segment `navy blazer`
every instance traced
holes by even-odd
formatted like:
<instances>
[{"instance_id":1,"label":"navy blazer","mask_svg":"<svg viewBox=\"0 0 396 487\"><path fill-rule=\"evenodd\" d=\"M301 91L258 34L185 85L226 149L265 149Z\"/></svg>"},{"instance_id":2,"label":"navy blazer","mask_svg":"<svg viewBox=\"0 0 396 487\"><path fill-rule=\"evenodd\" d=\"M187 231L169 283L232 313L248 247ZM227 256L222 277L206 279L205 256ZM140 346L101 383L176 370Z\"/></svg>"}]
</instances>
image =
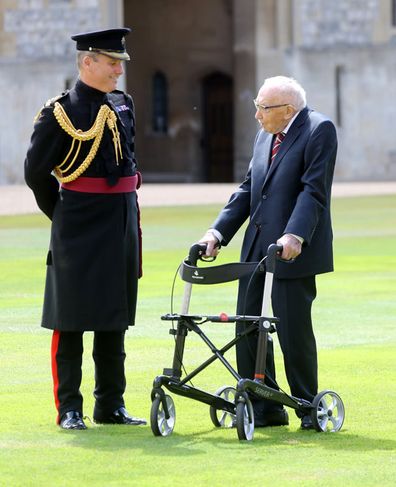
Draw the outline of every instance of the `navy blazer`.
<instances>
[{"instance_id":1,"label":"navy blazer","mask_svg":"<svg viewBox=\"0 0 396 487\"><path fill-rule=\"evenodd\" d=\"M269 245L286 233L291 233L302 237L304 241L302 253L293 264L278 263L276 273L277 278L297 278L333 271L332 233L330 209L331 190L337 149L337 138L335 126L327 117L306 107L298 115L290 127L275 159L268 169L273 135L260 129L255 140L253 154L246 177L219 215L212 227L218 230L223 236L222 245L227 245L240 227L249 218L242 246L241 261L247 261L253 247L259 245L264 256Z\"/></svg>"}]
</instances>

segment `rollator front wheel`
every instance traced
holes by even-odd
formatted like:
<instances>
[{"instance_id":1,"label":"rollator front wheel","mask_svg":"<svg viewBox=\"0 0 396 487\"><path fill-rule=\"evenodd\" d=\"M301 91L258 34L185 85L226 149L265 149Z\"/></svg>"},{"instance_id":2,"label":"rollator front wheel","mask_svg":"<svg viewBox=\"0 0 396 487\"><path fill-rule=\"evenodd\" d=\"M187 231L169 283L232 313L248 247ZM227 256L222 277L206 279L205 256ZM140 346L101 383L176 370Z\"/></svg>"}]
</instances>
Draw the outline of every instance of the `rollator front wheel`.
<instances>
[{"instance_id":1,"label":"rollator front wheel","mask_svg":"<svg viewBox=\"0 0 396 487\"><path fill-rule=\"evenodd\" d=\"M340 430L343 424L345 416L345 410L343 402L338 394L330 390L325 390L315 396L312 403L313 407L311 411L311 416L314 428L319 432L336 432Z\"/></svg>"},{"instance_id":2,"label":"rollator front wheel","mask_svg":"<svg viewBox=\"0 0 396 487\"><path fill-rule=\"evenodd\" d=\"M235 414L232 414L226 411L220 410L210 405L210 417L215 427L232 428L235 424ZM235 403L236 388L229 386L223 386L216 391L215 395L220 397L227 401Z\"/></svg>"},{"instance_id":3,"label":"rollator front wheel","mask_svg":"<svg viewBox=\"0 0 396 487\"><path fill-rule=\"evenodd\" d=\"M175 412L175 407L173 399L168 395L164 395L162 399L158 394L152 402L150 418L150 422L152 431L155 436L169 436L173 431L175 424L176 417ZM168 417L167 419L163 401L165 401L168 412Z\"/></svg>"},{"instance_id":4,"label":"rollator front wheel","mask_svg":"<svg viewBox=\"0 0 396 487\"><path fill-rule=\"evenodd\" d=\"M245 440L250 441L253 439L254 431L254 413L252 404L250 400L246 399L245 401L239 401L236 408L236 423L238 436L239 440Z\"/></svg>"}]
</instances>

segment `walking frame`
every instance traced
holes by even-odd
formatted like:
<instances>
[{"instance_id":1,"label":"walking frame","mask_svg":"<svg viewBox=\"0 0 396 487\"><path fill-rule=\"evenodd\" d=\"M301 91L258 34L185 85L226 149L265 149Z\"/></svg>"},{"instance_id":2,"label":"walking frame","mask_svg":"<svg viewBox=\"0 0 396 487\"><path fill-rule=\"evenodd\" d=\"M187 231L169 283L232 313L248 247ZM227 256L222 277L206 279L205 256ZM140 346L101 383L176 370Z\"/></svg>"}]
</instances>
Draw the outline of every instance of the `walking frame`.
<instances>
[{"instance_id":1,"label":"walking frame","mask_svg":"<svg viewBox=\"0 0 396 487\"><path fill-rule=\"evenodd\" d=\"M310 415L315 430L319 432L335 432L340 430L344 421L345 411L343 403L339 395L332 390L325 390L317 394L311 402L307 400L289 395L264 383L268 334L274 332L279 319L271 316L271 294L276 263L282 250L282 246L273 244L268 247L267 256L262 262L234 263L205 267L197 267L198 260L205 261L206 245L194 244L190 249L188 257L180 264L180 277L185 283L183 299L180 314L166 314L160 318L166 321L177 322L177 327L169 330L175 338L175 344L172 367L163 369L163 375L155 377L151 394L152 404L150 418L151 429L155 436L169 436L174 430L176 417L174 401L170 395L165 393L164 388L173 393L210 405L210 417L215 427L236 428L239 440L252 440L254 435L254 414L251 398L268 399L297 410L301 415ZM242 277L264 272L265 276L261 316L237 315L230 316L224 313L217 315L188 315L193 284L208 285L236 280ZM242 378L223 354L258 330L258 337L254 379ZM194 387L190 381L216 360L220 361L233 377L237 386L222 386L213 394ZM191 372L182 377L183 362L185 343L189 332L195 332L212 352L211 356ZM199 325L207 322L221 323L234 323L241 320L246 323L246 329L218 350Z\"/></svg>"}]
</instances>

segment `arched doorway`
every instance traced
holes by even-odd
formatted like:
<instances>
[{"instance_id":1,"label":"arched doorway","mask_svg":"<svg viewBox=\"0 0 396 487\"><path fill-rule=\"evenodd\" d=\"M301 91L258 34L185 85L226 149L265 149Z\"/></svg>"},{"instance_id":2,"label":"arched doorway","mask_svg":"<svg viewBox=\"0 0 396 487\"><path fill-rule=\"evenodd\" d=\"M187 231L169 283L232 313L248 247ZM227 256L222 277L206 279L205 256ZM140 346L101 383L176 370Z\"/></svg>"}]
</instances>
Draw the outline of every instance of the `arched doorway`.
<instances>
[{"instance_id":1,"label":"arched doorway","mask_svg":"<svg viewBox=\"0 0 396 487\"><path fill-rule=\"evenodd\" d=\"M203 168L204 180L208 182L233 182L233 97L232 78L226 74L215 72L205 77L202 81L203 103L203 157L204 161Z\"/></svg>"}]
</instances>

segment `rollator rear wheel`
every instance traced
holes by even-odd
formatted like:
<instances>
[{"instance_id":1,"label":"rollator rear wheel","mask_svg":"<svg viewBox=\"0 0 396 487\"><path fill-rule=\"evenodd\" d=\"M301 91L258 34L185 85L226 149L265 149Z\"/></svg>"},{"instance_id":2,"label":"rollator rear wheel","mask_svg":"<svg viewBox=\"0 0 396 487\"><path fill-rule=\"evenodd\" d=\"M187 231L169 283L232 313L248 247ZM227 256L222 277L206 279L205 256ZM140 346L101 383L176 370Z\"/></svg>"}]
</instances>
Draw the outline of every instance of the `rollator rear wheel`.
<instances>
[{"instance_id":1,"label":"rollator rear wheel","mask_svg":"<svg viewBox=\"0 0 396 487\"><path fill-rule=\"evenodd\" d=\"M175 424L176 417L175 412L175 407L173 399L168 395L164 395L164 399L159 396L156 396L152 403L151 409L150 420L151 427L152 431L155 436L169 436L173 431ZM166 418L165 410L164 409L163 400L166 401L167 408L169 413L169 418Z\"/></svg>"},{"instance_id":2,"label":"rollator rear wheel","mask_svg":"<svg viewBox=\"0 0 396 487\"><path fill-rule=\"evenodd\" d=\"M216 409L215 407L211 406L210 409L210 415L212 422L216 427L231 428L235 425L235 415L223 410ZM223 386L216 391L214 395L221 397L227 401L235 403L235 399L236 389L230 386Z\"/></svg>"},{"instance_id":3,"label":"rollator rear wheel","mask_svg":"<svg viewBox=\"0 0 396 487\"><path fill-rule=\"evenodd\" d=\"M313 408L311 411L311 416L314 428L319 432L336 432L340 430L343 424L345 416L345 410L343 402L338 394L330 390L325 390L316 395L312 402Z\"/></svg>"},{"instance_id":4,"label":"rollator rear wheel","mask_svg":"<svg viewBox=\"0 0 396 487\"><path fill-rule=\"evenodd\" d=\"M238 436L239 440L247 440L249 441L253 439L254 431L254 414L253 407L251 401L247 399L248 400L243 401L239 401L236 408L236 423ZM249 422L249 415L251 419Z\"/></svg>"}]
</instances>

